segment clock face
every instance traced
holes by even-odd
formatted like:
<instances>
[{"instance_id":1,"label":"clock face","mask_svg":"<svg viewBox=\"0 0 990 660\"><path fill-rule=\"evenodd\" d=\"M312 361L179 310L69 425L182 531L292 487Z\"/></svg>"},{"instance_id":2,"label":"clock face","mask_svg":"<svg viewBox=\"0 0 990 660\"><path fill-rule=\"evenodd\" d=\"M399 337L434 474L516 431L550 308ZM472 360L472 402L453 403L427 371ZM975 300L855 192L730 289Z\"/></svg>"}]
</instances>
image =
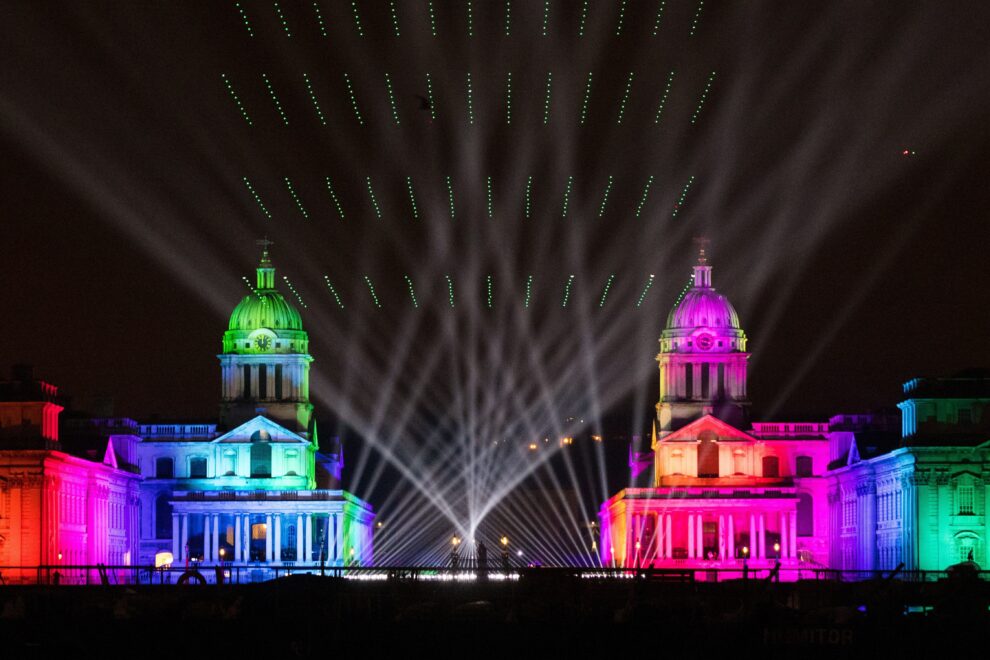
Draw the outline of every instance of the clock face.
<instances>
[{"instance_id":1,"label":"clock face","mask_svg":"<svg viewBox=\"0 0 990 660\"><path fill-rule=\"evenodd\" d=\"M256 347L260 350L267 351L271 346L272 342L270 337L266 335L262 335L255 338L255 343Z\"/></svg>"},{"instance_id":2,"label":"clock face","mask_svg":"<svg viewBox=\"0 0 990 660\"><path fill-rule=\"evenodd\" d=\"M707 334L701 334L696 337L696 346L702 350L709 350L713 345L713 339L711 335Z\"/></svg>"}]
</instances>

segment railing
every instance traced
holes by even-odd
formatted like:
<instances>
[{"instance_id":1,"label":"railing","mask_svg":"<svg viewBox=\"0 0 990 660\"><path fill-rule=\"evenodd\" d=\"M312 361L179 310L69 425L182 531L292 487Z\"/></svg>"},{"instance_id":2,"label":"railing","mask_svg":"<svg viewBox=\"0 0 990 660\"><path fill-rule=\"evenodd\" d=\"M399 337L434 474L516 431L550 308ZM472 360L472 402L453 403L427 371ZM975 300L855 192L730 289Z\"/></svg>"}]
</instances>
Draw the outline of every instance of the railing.
<instances>
[{"instance_id":1,"label":"railing","mask_svg":"<svg viewBox=\"0 0 990 660\"><path fill-rule=\"evenodd\" d=\"M140 434L144 436L183 437L210 437L214 435L216 426L209 424L153 424L153 425L140 425Z\"/></svg>"},{"instance_id":2,"label":"railing","mask_svg":"<svg viewBox=\"0 0 990 660\"><path fill-rule=\"evenodd\" d=\"M0 586L19 585L189 585L244 584L274 580L300 574L355 580L473 581L486 579L494 581L559 577L570 577L591 580L640 580L686 583L699 583L754 580L779 582L812 581L832 583L878 580L912 583L931 583L952 578L950 572L930 570L910 571L844 571L803 566L795 567L752 566L699 568L695 567L653 568L585 567L575 568L506 566L497 558L482 570L474 560L459 560L457 566L394 566L380 567L338 566L280 560L277 564L223 562L219 565L179 567L80 565L0 566ZM958 578L990 581L990 571L974 571Z\"/></svg>"},{"instance_id":3,"label":"railing","mask_svg":"<svg viewBox=\"0 0 990 660\"><path fill-rule=\"evenodd\" d=\"M824 435L829 432L829 423L778 423L767 422L763 423L752 423L754 435L761 437L768 437L815 436Z\"/></svg>"}]
</instances>

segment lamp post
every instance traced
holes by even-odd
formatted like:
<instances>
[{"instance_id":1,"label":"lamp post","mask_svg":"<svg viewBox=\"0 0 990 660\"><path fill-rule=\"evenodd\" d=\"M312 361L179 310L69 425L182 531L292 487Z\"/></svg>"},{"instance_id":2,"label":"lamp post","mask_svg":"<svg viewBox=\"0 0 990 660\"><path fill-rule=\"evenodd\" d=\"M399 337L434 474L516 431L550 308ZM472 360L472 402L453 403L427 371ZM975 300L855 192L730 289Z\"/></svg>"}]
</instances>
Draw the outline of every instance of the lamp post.
<instances>
[{"instance_id":1,"label":"lamp post","mask_svg":"<svg viewBox=\"0 0 990 660\"><path fill-rule=\"evenodd\" d=\"M461 541L455 534L451 540L451 545L452 547L450 555L450 565L451 569L456 570L459 564L459 560L458 547Z\"/></svg>"},{"instance_id":2,"label":"lamp post","mask_svg":"<svg viewBox=\"0 0 990 660\"><path fill-rule=\"evenodd\" d=\"M504 573L508 574L510 567L509 540L507 536L502 536L500 540L502 549L501 552L501 566Z\"/></svg>"},{"instance_id":3,"label":"lamp post","mask_svg":"<svg viewBox=\"0 0 990 660\"><path fill-rule=\"evenodd\" d=\"M743 578L746 579L748 578L748 562L749 550L748 546L742 546L741 550L743 557Z\"/></svg>"}]
</instances>

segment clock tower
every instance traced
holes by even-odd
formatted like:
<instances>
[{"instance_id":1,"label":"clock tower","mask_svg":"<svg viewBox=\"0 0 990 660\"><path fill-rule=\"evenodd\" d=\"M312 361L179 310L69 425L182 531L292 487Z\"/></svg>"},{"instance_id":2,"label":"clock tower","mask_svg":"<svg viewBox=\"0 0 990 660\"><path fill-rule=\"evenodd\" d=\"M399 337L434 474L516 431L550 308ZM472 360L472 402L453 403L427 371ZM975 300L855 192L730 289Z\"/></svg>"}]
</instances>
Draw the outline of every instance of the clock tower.
<instances>
[{"instance_id":1,"label":"clock tower","mask_svg":"<svg viewBox=\"0 0 990 660\"><path fill-rule=\"evenodd\" d=\"M303 328L300 314L275 287L275 270L269 255L270 241L259 241L263 249L257 273L255 290L238 304L232 312L227 330L223 336L223 351L219 356L222 378L221 428L229 430L261 414L291 431L315 442L316 437L309 394L309 368L312 358L308 351L308 335Z\"/></svg>"},{"instance_id":2,"label":"clock tower","mask_svg":"<svg viewBox=\"0 0 990 660\"><path fill-rule=\"evenodd\" d=\"M747 428L749 405L746 387L748 354L746 350L747 339L735 310L729 301L712 287L712 268L708 265L703 241L694 267L692 286L670 312L660 339L660 352L657 357L660 375L660 396L657 405L657 436L663 437L708 413L738 428Z\"/></svg>"}]
</instances>

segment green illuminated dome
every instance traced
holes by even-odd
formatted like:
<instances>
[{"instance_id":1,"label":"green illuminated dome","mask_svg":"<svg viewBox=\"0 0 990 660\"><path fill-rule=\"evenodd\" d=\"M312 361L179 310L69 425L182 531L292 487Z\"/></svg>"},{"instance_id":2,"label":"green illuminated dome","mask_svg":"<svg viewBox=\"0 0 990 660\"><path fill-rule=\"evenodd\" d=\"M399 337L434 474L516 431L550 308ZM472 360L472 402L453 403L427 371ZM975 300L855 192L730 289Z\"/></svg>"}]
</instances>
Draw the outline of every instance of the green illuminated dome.
<instances>
[{"instance_id":1,"label":"green illuminated dome","mask_svg":"<svg viewBox=\"0 0 990 660\"><path fill-rule=\"evenodd\" d=\"M257 285L255 292L244 297L233 310L229 319L228 330L223 334L223 353L305 353L308 348L308 337L304 329L300 313L275 287L275 269L271 262L266 246L257 269Z\"/></svg>"}]
</instances>

